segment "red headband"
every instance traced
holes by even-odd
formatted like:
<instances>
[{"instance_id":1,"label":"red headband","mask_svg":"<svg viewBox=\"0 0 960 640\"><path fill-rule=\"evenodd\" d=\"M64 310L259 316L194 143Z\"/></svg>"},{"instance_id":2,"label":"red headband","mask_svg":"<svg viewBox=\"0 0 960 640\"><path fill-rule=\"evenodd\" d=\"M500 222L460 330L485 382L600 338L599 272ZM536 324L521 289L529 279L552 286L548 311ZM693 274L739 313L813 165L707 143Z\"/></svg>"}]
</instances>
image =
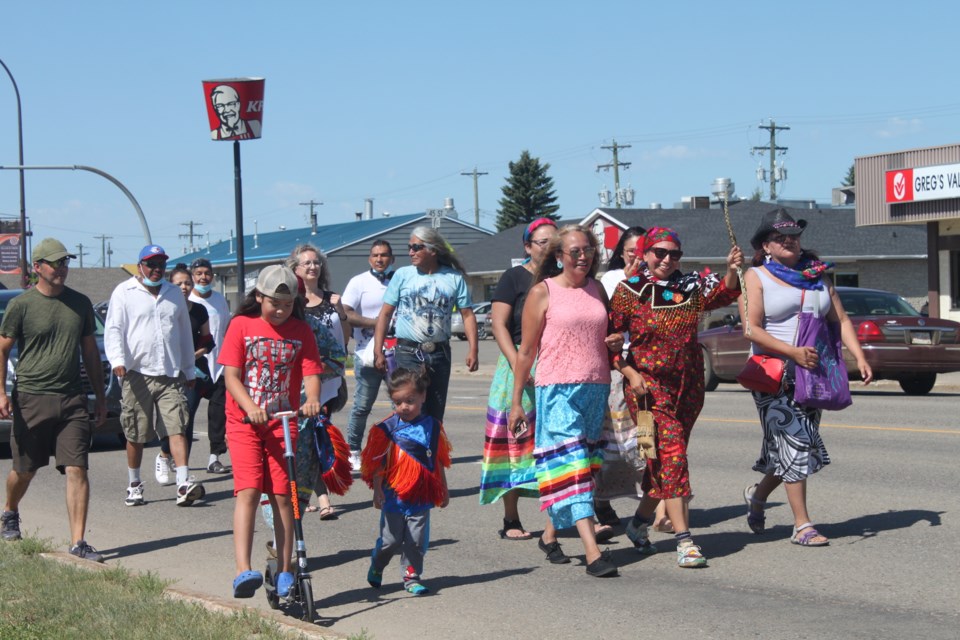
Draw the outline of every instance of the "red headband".
<instances>
[{"instance_id":1,"label":"red headband","mask_svg":"<svg viewBox=\"0 0 960 640\"><path fill-rule=\"evenodd\" d=\"M673 242L679 249L681 245L679 237L673 229L662 227L651 227L644 237L643 250L645 252L652 246L661 242L668 241Z\"/></svg>"}]
</instances>

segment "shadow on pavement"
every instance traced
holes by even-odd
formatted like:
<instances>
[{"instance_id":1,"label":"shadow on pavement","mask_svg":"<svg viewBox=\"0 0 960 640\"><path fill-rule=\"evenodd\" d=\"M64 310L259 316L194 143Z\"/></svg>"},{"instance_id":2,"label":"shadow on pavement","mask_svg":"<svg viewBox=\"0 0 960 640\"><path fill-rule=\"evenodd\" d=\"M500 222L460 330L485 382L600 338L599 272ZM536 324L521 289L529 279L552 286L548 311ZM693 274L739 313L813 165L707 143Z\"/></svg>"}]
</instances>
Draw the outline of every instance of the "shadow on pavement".
<instances>
[{"instance_id":1,"label":"shadow on pavement","mask_svg":"<svg viewBox=\"0 0 960 640\"><path fill-rule=\"evenodd\" d=\"M153 540L110 549L101 550L107 560L112 560L175 547L179 545L200 540L205 540L215 537L233 536L233 529L217 531L201 532L193 534Z\"/></svg>"},{"instance_id":2,"label":"shadow on pavement","mask_svg":"<svg viewBox=\"0 0 960 640\"><path fill-rule=\"evenodd\" d=\"M322 555L318 557L308 558L308 571L320 571L343 565L361 559L369 560L376 538L370 540L370 547L358 549L354 549L342 550L334 554L328 555ZM440 547L455 544L460 541L451 539L440 539L438 540L431 540L429 545L428 550L434 550Z\"/></svg>"}]
</instances>

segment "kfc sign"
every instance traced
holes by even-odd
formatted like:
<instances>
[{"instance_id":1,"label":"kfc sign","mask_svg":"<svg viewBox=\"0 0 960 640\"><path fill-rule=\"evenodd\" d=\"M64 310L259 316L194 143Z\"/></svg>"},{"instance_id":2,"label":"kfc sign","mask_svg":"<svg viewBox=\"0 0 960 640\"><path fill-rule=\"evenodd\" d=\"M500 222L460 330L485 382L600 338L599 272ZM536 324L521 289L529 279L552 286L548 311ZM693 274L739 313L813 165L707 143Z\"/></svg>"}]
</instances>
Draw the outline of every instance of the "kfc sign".
<instances>
[{"instance_id":1,"label":"kfc sign","mask_svg":"<svg viewBox=\"0 0 960 640\"><path fill-rule=\"evenodd\" d=\"M890 204L930 200L938 200L954 198L960 198L960 164L899 169L886 172L886 202Z\"/></svg>"},{"instance_id":2,"label":"kfc sign","mask_svg":"<svg viewBox=\"0 0 960 640\"><path fill-rule=\"evenodd\" d=\"M261 137L264 88L265 79L261 78L233 78L229 79L203 81L208 117L208 123L212 140L237 140L256 139Z\"/></svg>"}]
</instances>

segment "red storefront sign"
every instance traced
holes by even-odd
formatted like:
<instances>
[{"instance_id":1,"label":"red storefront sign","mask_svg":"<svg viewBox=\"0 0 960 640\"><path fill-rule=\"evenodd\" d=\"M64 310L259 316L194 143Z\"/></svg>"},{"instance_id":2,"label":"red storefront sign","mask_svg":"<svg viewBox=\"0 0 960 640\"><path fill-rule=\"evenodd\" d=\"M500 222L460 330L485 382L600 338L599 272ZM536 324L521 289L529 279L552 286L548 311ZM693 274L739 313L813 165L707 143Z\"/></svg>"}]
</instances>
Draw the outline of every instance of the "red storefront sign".
<instances>
[{"instance_id":1,"label":"red storefront sign","mask_svg":"<svg viewBox=\"0 0 960 640\"><path fill-rule=\"evenodd\" d=\"M264 78L233 78L203 81L211 140L237 140L256 139L261 137L263 110Z\"/></svg>"}]
</instances>

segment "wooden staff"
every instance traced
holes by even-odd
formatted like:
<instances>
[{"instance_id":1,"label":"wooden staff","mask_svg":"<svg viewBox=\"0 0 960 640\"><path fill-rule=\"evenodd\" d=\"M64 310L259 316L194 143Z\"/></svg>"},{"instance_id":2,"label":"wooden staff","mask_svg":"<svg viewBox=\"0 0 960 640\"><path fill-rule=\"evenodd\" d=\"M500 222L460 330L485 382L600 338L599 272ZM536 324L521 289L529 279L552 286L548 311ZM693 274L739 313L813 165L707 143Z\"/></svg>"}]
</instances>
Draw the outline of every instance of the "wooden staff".
<instances>
[{"instance_id":1,"label":"wooden staff","mask_svg":"<svg viewBox=\"0 0 960 640\"><path fill-rule=\"evenodd\" d=\"M750 337L750 329L748 317L748 300L743 271L739 265L736 269L744 305L744 316L742 319L745 329L745 335ZM732 226L729 214L728 203L728 197L725 193L722 199L724 218L732 248L736 248L738 245Z\"/></svg>"}]
</instances>

